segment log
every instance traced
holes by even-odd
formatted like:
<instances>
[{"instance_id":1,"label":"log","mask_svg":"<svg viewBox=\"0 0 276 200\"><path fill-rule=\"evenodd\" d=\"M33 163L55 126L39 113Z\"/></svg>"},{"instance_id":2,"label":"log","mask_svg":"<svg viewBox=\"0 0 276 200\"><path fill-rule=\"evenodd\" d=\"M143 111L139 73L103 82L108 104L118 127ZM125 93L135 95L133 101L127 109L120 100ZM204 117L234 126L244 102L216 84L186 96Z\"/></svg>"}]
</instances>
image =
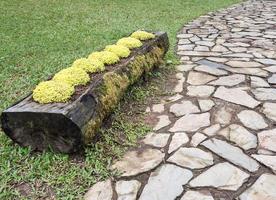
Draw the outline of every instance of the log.
<instances>
[{"instance_id":1,"label":"log","mask_svg":"<svg viewBox=\"0 0 276 200\"><path fill-rule=\"evenodd\" d=\"M166 53L169 47L168 35L164 32L155 32L156 37L143 43L143 46L134 50L128 58L121 60L118 64L107 66L105 72L91 75L91 82L86 86L80 86L76 88L76 94L67 103L60 103L42 104L36 103L30 95L10 107L4 111L1 116L2 129L12 140L22 146L30 146L32 149L40 151L50 148L56 152L71 153L79 152L84 149L85 145L93 143L93 139L101 126L103 121L115 108L129 86L138 81L143 75L161 64Z\"/></svg>"}]
</instances>

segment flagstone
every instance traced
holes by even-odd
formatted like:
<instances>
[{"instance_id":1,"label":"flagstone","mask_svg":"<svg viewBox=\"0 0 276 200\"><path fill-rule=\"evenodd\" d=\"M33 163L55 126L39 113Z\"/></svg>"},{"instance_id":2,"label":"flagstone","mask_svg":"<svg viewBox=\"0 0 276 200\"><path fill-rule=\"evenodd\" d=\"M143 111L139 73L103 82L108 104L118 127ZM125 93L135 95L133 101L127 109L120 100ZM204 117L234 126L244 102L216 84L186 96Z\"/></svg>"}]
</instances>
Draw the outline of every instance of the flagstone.
<instances>
[{"instance_id":1,"label":"flagstone","mask_svg":"<svg viewBox=\"0 0 276 200\"><path fill-rule=\"evenodd\" d=\"M216 79L216 77L211 75L209 75L205 73L203 73L191 71L188 75L187 82L188 83L192 85L203 85L211 81Z\"/></svg>"},{"instance_id":2,"label":"flagstone","mask_svg":"<svg viewBox=\"0 0 276 200\"><path fill-rule=\"evenodd\" d=\"M239 198L241 200L272 200L276 199L276 186L275 188L276 182L276 175L269 174L265 173L267 174L262 174L253 185L240 195Z\"/></svg>"},{"instance_id":3,"label":"flagstone","mask_svg":"<svg viewBox=\"0 0 276 200\"><path fill-rule=\"evenodd\" d=\"M252 110L243 110L237 115L239 119L243 124L243 125L247 127L256 130L263 129L267 127L268 127L268 125L265 121L263 117L258 113Z\"/></svg>"},{"instance_id":4,"label":"flagstone","mask_svg":"<svg viewBox=\"0 0 276 200\"><path fill-rule=\"evenodd\" d=\"M257 89L253 89L252 92L254 95L256 99L261 100L276 100L276 89L272 88L255 88Z\"/></svg>"},{"instance_id":5,"label":"flagstone","mask_svg":"<svg viewBox=\"0 0 276 200\"><path fill-rule=\"evenodd\" d=\"M224 190L229 190L234 191L238 190L241 186L249 177L249 175L238 168L226 162L222 163L219 163L210 168L202 173L190 182L189 185L192 187L213 187Z\"/></svg>"},{"instance_id":6,"label":"flagstone","mask_svg":"<svg viewBox=\"0 0 276 200\"><path fill-rule=\"evenodd\" d=\"M202 112L205 112L211 110L214 105L215 107L215 105L214 101L213 101L209 99L200 99L202 100L198 100L199 106Z\"/></svg>"},{"instance_id":7,"label":"flagstone","mask_svg":"<svg viewBox=\"0 0 276 200\"><path fill-rule=\"evenodd\" d=\"M204 113L200 114L189 114L184 116L177 120L173 126L169 131L171 132L184 131L196 131L200 128L209 126L210 124L210 114L208 113Z\"/></svg>"},{"instance_id":8,"label":"flagstone","mask_svg":"<svg viewBox=\"0 0 276 200\"><path fill-rule=\"evenodd\" d=\"M267 103L269 102L263 104L263 111L262 111L266 116L267 117L272 120L275 121L276 121L276 103Z\"/></svg>"},{"instance_id":9,"label":"flagstone","mask_svg":"<svg viewBox=\"0 0 276 200\"><path fill-rule=\"evenodd\" d=\"M209 83L207 83L211 85L228 86L232 86L237 85L245 81L245 76L243 75L237 74L233 74L235 75L223 76L216 80Z\"/></svg>"},{"instance_id":10,"label":"flagstone","mask_svg":"<svg viewBox=\"0 0 276 200\"><path fill-rule=\"evenodd\" d=\"M170 135L165 133L161 133L155 134L157 133L149 133L143 141L145 144L155 146L153 147L158 147L160 148L166 146L167 143Z\"/></svg>"},{"instance_id":11,"label":"flagstone","mask_svg":"<svg viewBox=\"0 0 276 200\"><path fill-rule=\"evenodd\" d=\"M233 142L245 150L246 150L258 147L257 146L257 137L253 134L243 127L237 124L232 124L218 132L218 135L221 135L232 142Z\"/></svg>"},{"instance_id":12,"label":"flagstone","mask_svg":"<svg viewBox=\"0 0 276 200\"><path fill-rule=\"evenodd\" d=\"M223 86L220 86L216 91L213 96L223 100L237 104L245 106L250 108L254 108L260 104L261 103L257 101L252 97L245 91L241 88L227 88Z\"/></svg>"},{"instance_id":13,"label":"flagstone","mask_svg":"<svg viewBox=\"0 0 276 200\"><path fill-rule=\"evenodd\" d=\"M188 191L184 194L180 200L214 200L214 199L210 193L211 192L203 191L190 191L192 190Z\"/></svg>"},{"instance_id":14,"label":"flagstone","mask_svg":"<svg viewBox=\"0 0 276 200\"><path fill-rule=\"evenodd\" d=\"M270 130L266 130L259 133L258 134L258 138L259 146L260 148L264 148L264 149L276 152L276 129L272 129Z\"/></svg>"},{"instance_id":15,"label":"flagstone","mask_svg":"<svg viewBox=\"0 0 276 200\"><path fill-rule=\"evenodd\" d=\"M159 119L158 122L153 129L155 131L160 130L160 129L165 127L171 124L171 122L168 116L166 115L162 115L157 117Z\"/></svg>"},{"instance_id":16,"label":"flagstone","mask_svg":"<svg viewBox=\"0 0 276 200\"><path fill-rule=\"evenodd\" d=\"M180 167L173 165L169 164L165 164L163 165L152 172L147 183L144 188L139 199L140 200L173 200L183 192L183 185L187 184L188 181L192 178L193 174L190 170L184 169Z\"/></svg>"},{"instance_id":17,"label":"flagstone","mask_svg":"<svg viewBox=\"0 0 276 200\"><path fill-rule=\"evenodd\" d=\"M137 194L141 186L141 183L139 181L135 180L130 180L132 181L118 181L116 184L116 186L117 200L136 200Z\"/></svg>"},{"instance_id":18,"label":"flagstone","mask_svg":"<svg viewBox=\"0 0 276 200\"><path fill-rule=\"evenodd\" d=\"M255 154L251 155L251 156L261 163L270 168L275 172L276 172L276 156L268 155L262 155Z\"/></svg>"},{"instance_id":19,"label":"flagstone","mask_svg":"<svg viewBox=\"0 0 276 200\"><path fill-rule=\"evenodd\" d=\"M254 76L252 76L250 77L251 81L251 87L256 87L254 88L259 87L270 87L270 85L262 78Z\"/></svg>"},{"instance_id":20,"label":"flagstone","mask_svg":"<svg viewBox=\"0 0 276 200\"><path fill-rule=\"evenodd\" d=\"M179 103L174 103L176 104L171 105L170 110L170 112L174 114L174 115L178 117L181 116L192 113L195 113L200 112L199 108L190 101L187 101L185 100Z\"/></svg>"},{"instance_id":21,"label":"flagstone","mask_svg":"<svg viewBox=\"0 0 276 200\"><path fill-rule=\"evenodd\" d=\"M196 133L192 136L191 143L190 141L191 146L196 147L204 140L208 137L203 134L198 132Z\"/></svg>"},{"instance_id":22,"label":"flagstone","mask_svg":"<svg viewBox=\"0 0 276 200\"><path fill-rule=\"evenodd\" d=\"M170 143L168 152L169 154L176 150L177 149L181 146L189 142L189 138L186 133L182 132L178 132L174 134Z\"/></svg>"},{"instance_id":23,"label":"flagstone","mask_svg":"<svg viewBox=\"0 0 276 200\"><path fill-rule=\"evenodd\" d=\"M100 182L97 183L93 185L85 195L84 198L86 200L112 200L113 193L111 180L109 178L108 180Z\"/></svg>"},{"instance_id":24,"label":"flagstone","mask_svg":"<svg viewBox=\"0 0 276 200\"><path fill-rule=\"evenodd\" d=\"M252 68L263 67L263 65L257 62L252 62L236 61L228 61L226 64L232 67L239 68Z\"/></svg>"},{"instance_id":25,"label":"flagstone","mask_svg":"<svg viewBox=\"0 0 276 200\"><path fill-rule=\"evenodd\" d=\"M228 72L219 68L211 67L207 65L201 65L194 68L196 69L194 70L204 72L214 75L219 76L223 75L227 75L228 73Z\"/></svg>"},{"instance_id":26,"label":"flagstone","mask_svg":"<svg viewBox=\"0 0 276 200\"><path fill-rule=\"evenodd\" d=\"M214 153L234 164L240 166L245 169L246 169L251 172L257 171L259 169L259 165L257 162L247 155L243 153L243 151L239 148L232 145L224 141L220 140L213 138L215 139L210 139L203 142L200 144L202 145Z\"/></svg>"},{"instance_id":27,"label":"flagstone","mask_svg":"<svg viewBox=\"0 0 276 200\"><path fill-rule=\"evenodd\" d=\"M165 154L160 151L156 149L145 149L141 152L137 151L130 151L125 154L121 160L117 161L112 165L112 169L116 169L120 172L122 177L125 177L137 175L141 173L149 171L157 166L163 161Z\"/></svg>"},{"instance_id":28,"label":"flagstone","mask_svg":"<svg viewBox=\"0 0 276 200\"><path fill-rule=\"evenodd\" d=\"M212 86L207 86L203 85L205 86L188 86L187 89L187 95L195 97L208 97L214 92L215 88Z\"/></svg>"},{"instance_id":29,"label":"flagstone","mask_svg":"<svg viewBox=\"0 0 276 200\"><path fill-rule=\"evenodd\" d=\"M213 164L213 157L211 153L207 152L204 151L198 148L191 147L189 148L183 147L178 150L171 156L169 158L167 161L173 163L174 163L180 166L192 169L198 169L206 167Z\"/></svg>"}]
</instances>

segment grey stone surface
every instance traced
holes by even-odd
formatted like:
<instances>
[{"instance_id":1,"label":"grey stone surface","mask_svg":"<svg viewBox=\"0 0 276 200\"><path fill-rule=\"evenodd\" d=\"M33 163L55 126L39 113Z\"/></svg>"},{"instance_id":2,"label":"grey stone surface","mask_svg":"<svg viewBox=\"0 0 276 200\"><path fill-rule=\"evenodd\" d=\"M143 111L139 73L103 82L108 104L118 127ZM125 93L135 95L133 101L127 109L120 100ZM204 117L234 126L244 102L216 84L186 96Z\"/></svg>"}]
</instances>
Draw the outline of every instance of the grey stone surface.
<instances>
[{"instance_id":1,"label":"grey stone surface","mask_svg":"<svg viewBox=\"0 0 276 200\"><path fill-rule=\"evenodd\" d=\"M244 110L237 114L239 119L244 125L245 126L252 129L256 130L263 129L267 127L268 127L268 125L265 121L263 117L258 113L252 110Z\"/></svg>"},{"instance_id":2,"label":"grey stone surface","mask_svg":"<svg viewBox=\"0 0 276 200\"><path fill-rule=\"evenodd\" d=\"M168 116L166 115L162 115L157 117L159 119L158 122L153 129L155 131L156 131L169 125L171 122Z\"/></svg>"},{"instance_id":3,"label":"grey stone surface","mask_svg":"<svg viewBox=\"0 0 276 200\"><path fill-rule=\"evenodd\" d=\"M135 180L130 180L132 181L118 181L116 184L116 186L117 200L136 200L137 194L141 186L141 183L139 181Z\"/></svg>"},{"instance_id":4,"label":"grey stone surface","mask_svg":"<svg viewBox=\"0 0 276 200\"><path fill-rule=\"evenodd\" d=\"M170 156L168 160L169 162L177 164L177 165L192 169L198 169L206 167L213 164L213 158L212 154L204 151L200 149L191 147L192 148L190 148L183 147L178 150L171 156Z\"/></svg>"},{"instance_id":5,"label":"grey stone surface","mask_svg":"<svg viewBox=\"0 0 276 200\"><path fill-rule=\"evenodd\" d=\"M259 167L259 164L254 160L250 157L248 155L244 154L242 150L234 146L233 146L226 142L221 140L215 139L210 139L200 144L202 145L211 151L236 165L243 167L245 169L246 169L251 172L257 171Z\"/></svg>"},{"instance_id":6,"label":"grey stone surface","mask_svg":"<svg viewBox=\"0 0 276 200\"><path fill-rule=\"evenodd\" d=\"M170 113L171 112L176 116L182 116L188 114L194 113L198 113L200 111L199 108L190 101L187 101L186 100L182 101L182 102L171 105L170 109Z\"/></svg>"},{"instance_id":7,"label":"grey stone surface","mask_svg":"<svg viewBox=\"0 0 276 200\"><path fill-rule=\"evenodd\" d=\"M248 179L249 175L238 168L226 162L222 163L217 164L205 171L190 182L189 185L192 187L214 187L220 189L226 190L230 190L234 191L240 188L241 185Z\"/></svg>"},{"instance_id":8,"label":"grey stone surface","mask_svg":"<svg viewBox=\"0 0 276 200\"><path fill-rule=\"evenodd\" d=\"M161 133L155 134L157 133L149 133L143 141L145 144L155 146L153 147L158 147L160 148L166 146L167 143L170 135L165 133Z\"/></svg>"},{"instance_id":9,"label":"grey stone surface","mask_svg":"<svg viewBox=\"0 0 276 200\"><path fill-rule=\"evenodd\" d=\"M180 147L181 146L189 142L189 138L186 133L182 132L178 132L174 134L170 143L168 153L170 153L174 151Z\"/></svg>"},{"instance_id":10,"label":"grey stone surface","mask_svg":"<svg viewBox=\"0 0 276 200\"><path fill-rule=\"evenodd\" d=\"M85 195L84 198L86 200L112 200L113 193L111 180L109 178L108 180L100 182L97 183L93 185Z\"/></svg>"},{"instance_id":11,"label":"grey stone surface","mask_svg":"<svg viewBox=\"0 0 276 200\"><path fill-rule=\"evenodd\" d=\"M185 169L169 164L165 164L157 169L153 172L151 174L149 178L148 182L144 188L140 197L139 200L173 200L182 193L183 189L182 186L184 185L192 178L193 174L190 170Z\"/></svg>"},{"instance_id":12,"label":"grey stone surface","mask_svg":"<svg viewBox=\"0 0 276 200\"><path fill-rule=\"evenodd\" d=\"M154 168L159 165L162 161L164 157L164 153L158 150L154 149L145 149L144 151L140 152L134 151L130 151L125 154L122 159L116 162L112 165L112 169L115 169L122 173L121 176L127 177L128 176L133 176L141 173L146 172Z\"/></svg>"},{"instance_id":13,"label":"grey stone surface","mask_svg":"<svg viewBox=\"0 0 276 200\"><path fill-rule=\"evenodd\" d=\"M196 131L200 128L205 127L210 125L210 114L208 113L204 113L200 114L189 114L184 116L177 120L173 126L169 131L171 132L186 131Z\"/></svg>"},{"instance_id":14,"label":"grey stone surface","mask_svg":"<svg viewBox=\"0 0 276 200\"><path fill-rule=\"evenodd\" d=\"M220 86L216 91L213 96L223 100L237 104L245 106L250 108L254 108L260 104L261 103L257 101L252 97L245 91L241 88L227 88L223 86Z\"/></svg>"}]
</instances>

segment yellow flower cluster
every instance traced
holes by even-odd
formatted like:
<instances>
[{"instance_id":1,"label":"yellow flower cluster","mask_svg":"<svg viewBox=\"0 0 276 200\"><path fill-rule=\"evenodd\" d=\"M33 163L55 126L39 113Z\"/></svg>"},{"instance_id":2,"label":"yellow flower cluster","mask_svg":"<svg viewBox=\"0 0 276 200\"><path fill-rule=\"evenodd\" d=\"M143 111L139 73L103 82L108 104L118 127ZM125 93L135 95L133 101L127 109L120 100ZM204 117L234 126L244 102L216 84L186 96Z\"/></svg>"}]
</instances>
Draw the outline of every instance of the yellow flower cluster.
<instances>
[{"instance_id":1,"label":"yellow flower cluster","mask_svg":"<svg viewBox=\"0 0 276 200\"><path fill-rule=\"evenodd\" d=\"M155 38L155 35L151 33L144 31L135 31L137 32L133 32L131 35L132 38L138 39L143 41L146 40Z\"/></svg>"},{"instance_id":2,"label":"yellow flower cluster","mask_svg":"<svg viewBox=\"0 0 276 200\"><path fill-rule=\"evenodd\" d=\"M122 45L109 45L105 47L105 51L108 51L114 53L119 57L124 58L128 57L130 55L130 51L129 48L126 47Z\"/></svg>"},{"instance_id":3,"label":"yellow flower cluster","mask_svg":"<svg viewBox=\"0 0 276 200\"><path fill-rule=\"evenodd\" d=\"M130 37L127 37L123 38L119 40L118 39L117 45L121 45L126 47L130 49L137 48L141 46L142 46L142 42L140 40Z\"/></svg>"},{"instance_id":4,"label":"yellow flower cluster","mask_svg":"<svg viewBox=\"0 0 276 200\"><path fill-rule=\"evenodd\" d=\"M74 63L72 65L73 68L78 68L84 70L85 72L92 73L99 72L104 70L104 66L103 62L99 61L101 60L95 59L90 59L92 60L85 58L81 58L74 61Z\"/></svg>"},{"instance_id":5,"label":"yellow flower cluster","mask_svg":"<svg viewBox=\"0 0 276 200\"><path fill-rule=\"evenodd\" d=\"M57 73L53 78L54 81L64 82L73 86L81 85L85 85L90 79L89 75L83 70L79 68L76 68L71 67L64 69Z\"/></svg>"},{"instance_id":6,"label":"yellow flower cluster","mask_svg":"<svg viewBox=\"0 0 276 200\"><path fill-rule=\"evenodd\" d=\"M107 51L101 51L97 52L94 52L89 55L88 59L91 60L97 59L101 61L105 64L109 65L117 63L120 59L119 58L115 53Z\"/></svg>"},{"instance_id":7,"label":"yellow flower cluster","mask_svg":"<svg viewBox=\"0 0 276 200\"><path fill-rule=\"evenodd\" d=\"M42 104L44 104L54 102L65 102L70 99L71 96L74 92L74 87L66 83L50 80L51 81L46 81L39 83L36 87L33 92L33 99L38 102Z\"/></svg>"},{"instance_id":8,"label":"yellow flower cluster","mask_svg":"<svg viewBox=\"0 0 276 200\"><path fill-rule=\"evenodd\" d=\"M119 62L120 58L125 58L129 56L131 52L130 49L138 48L143 45L141 41L142 41L154 38L155 36L154 34L143 31L137 31L132 33L130 37L126 37L118 40L116 45L107 45L103 51L95 52L91 53L87 58L81 58L74 61L71 67L62 70L56 74L54 76L51 81L46 81L39 83L36 87L33 92L33 99L39 103L43 104L57 102L64 102L68 101L75 91L74 87L77 86L86 84L90 81L90 77L88 73L93 73L100 72L105 70L105 65L110 65Z\"/></svg>"}]
</instances>

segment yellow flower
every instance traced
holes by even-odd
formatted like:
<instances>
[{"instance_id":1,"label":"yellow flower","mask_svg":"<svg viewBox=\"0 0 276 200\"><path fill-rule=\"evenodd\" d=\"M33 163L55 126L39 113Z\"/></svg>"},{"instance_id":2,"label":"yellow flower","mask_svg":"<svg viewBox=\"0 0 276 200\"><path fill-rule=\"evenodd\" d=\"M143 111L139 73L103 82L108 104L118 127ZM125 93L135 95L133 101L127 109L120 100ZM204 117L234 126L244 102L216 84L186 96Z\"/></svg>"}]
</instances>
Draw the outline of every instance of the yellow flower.
<instances>
[{"instance_id":1,"label":"yellow flower","mask_svg":"<svg viewBox=\"0 0 276 200\"><path fill-rule=\"evenodd\" d=\"M36 87L33 92L33 99L39 103L43 104L57 102L64 102L68 101L71 96L74 92L74 87L66 83L57 81L49 80L51 81L46 81L39 83Z\"/></svg>"},{"instance_id":2,"label":"yellow flower","mask_svg":"<svg viewBox=\"0 0 276 200\"><path fill-rule=\"evenodd\" d=\"M87 72L92 73L102 71L104 70L104 64L100 61L98 59L90 60L86 58L81 58L74 61L74 63L72 65L73 68L77 68L82 69Z\"/></svg>"},{"instance_id":3,"label":"yellow flower","mask_svg":"<svg viewBox=\"0 0 276 200\"><path fill-rule=\"evenodd\" d=\"M130 49L137 48L141 46L142 46L142 44L140 40L130 37L126 37L124 38L120 38L122 39L118 40L117 44L120 45L122 45Z\"/></svg>"},{"instance_id":4,"label":"yellow flower","mask_svg":"<svg viewBox=\"0 0 276 200\"><path fill-rule=\"evenodd\" d=\"M119 57L114 53L107 51L101 51L99 52L94 52L89 55L88 59L91 60L97 59L101 61L105 64L109 64L108 65L117 63L119 61Z\"/></svg>"},{"instance_id":5,"label":"yellow flower","mask_svg":"<svg viewBox=\"0 0 276 200\"><path fill-rule=\"evenodd\" d=\"M122 45L109 45L105 47L105 51L108 51L114 53L118 56L124 58L128 57L130 54L130 50L126 47Z\"/></svg>"},{"instance_id":6,"label":"yellow flower","mask_svg":"<svg viewBox=\"0 0 276 200\"><path fill-rule=\"evenodd\" d=\"M64 82L73 86L81 85L85 85L90 79L89 75L83 70L79 68L76 68L70 67L65 69L64 69L57 73L53 78L53 80L57 81Z\"/></svg>"},{"instance_id":7,"label":"yellow flower","mask_svg":"<svg viewBox=\"0 0 276 200\"><path fill-rule=\"evenodd\" d=\"M151 33L144 31L135 31L137 32L133 32L131 35L132 38L134 38L144 41L142 40L146 40L150 39L155 38L155 35Z\"/></svg>"}]
</instances>

